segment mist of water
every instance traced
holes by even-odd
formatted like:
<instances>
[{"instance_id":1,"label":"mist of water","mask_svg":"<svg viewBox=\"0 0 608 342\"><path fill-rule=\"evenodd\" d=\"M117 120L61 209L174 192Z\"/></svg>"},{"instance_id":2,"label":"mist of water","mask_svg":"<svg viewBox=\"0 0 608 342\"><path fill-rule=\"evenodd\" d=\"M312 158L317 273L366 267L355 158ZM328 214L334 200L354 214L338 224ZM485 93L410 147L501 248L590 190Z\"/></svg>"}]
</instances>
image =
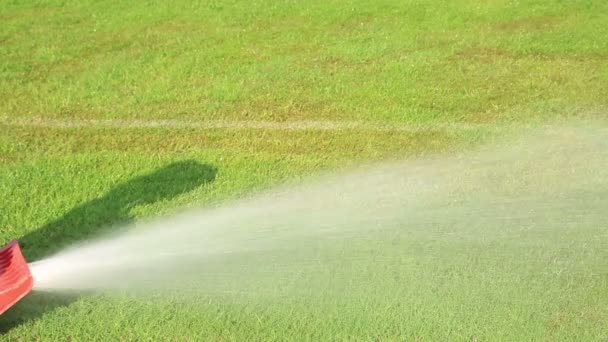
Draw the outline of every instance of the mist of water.
<instances>
[{"instance_id":1,"label":"mist of water","mask_svg":"<svg viewBox=\"0 0 608 342\"><path fill-rule=\"evenodd\" d=\"M230 288L235 291L252 291L255 283L292 285L280 280L297 279L297 286L307 287L320 277L330 277L346 264L378 268L406 260L401 251L411 259L418 242L425 241L426 246L438 240L446 245L462 243L498 243L503 239L513 244L537 244L550 243L570 231L556 228L583 221L603 222L608 216L604 213L608 203L608 136L606 130L588 125L570 126L541 130L515 138L501 144L463 153L370 165L348 172L323 176L301 185L280 188L216 208L205 208L136 224L111 235L79 244L31 265L36 289L51 291L76 290L155 290L189 288L204 291L219 291ZM605 238L606 229L588 232L597 238ZM420 253L433 253L430 247ZM400 248L395 241L406 241Z\"/></svg>"}]
</instances>

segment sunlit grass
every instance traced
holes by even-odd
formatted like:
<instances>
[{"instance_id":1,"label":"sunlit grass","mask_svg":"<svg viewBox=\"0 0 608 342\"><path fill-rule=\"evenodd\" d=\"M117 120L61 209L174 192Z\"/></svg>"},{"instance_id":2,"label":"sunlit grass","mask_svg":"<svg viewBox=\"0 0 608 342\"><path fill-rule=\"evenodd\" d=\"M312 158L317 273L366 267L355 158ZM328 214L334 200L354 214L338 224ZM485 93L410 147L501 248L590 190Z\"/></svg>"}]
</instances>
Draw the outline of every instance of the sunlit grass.
<instances>
[{"instance_id":1,"label":"sunlit grass","mask_svg":"<svg viewBox=\"0 0 608 342\"><path fill-rule=\"evenodd\" d=\"M3 1L0 8L0 242L27 237L23 252L30 257L44 255L48 241L79 240L78 223L95 230L118 220L135 220L170 213L184 207L214 205L278 183L303 179L323 170L355 166L365 161L462 150L483 142L514 123L545 122L564 117L604 116L608 105L608 1L530 2L496 1L404 2L195 2ZM0 318L0 329L8 340L354 340L560 340L606 340L606 280L583 268L569 278L554 279L537 273L543 261L566 252L562 244L531 250L511 239L504 249L520 256L510 263L496 253L497 244L457 244L439 240L432 248L420 241L400 241L406 249L400 277L382 277L377 289L353 288L348 296L334 297L329 293L263 301L227 294L184 301L161 296L144 300L127 296L96 296L57 302L37 294ZM479 129L408 131L340 130L319 131L141 128L51 128L11 125L14 118L181 120L378 122L387 124L438 123L480 124ZM103 215L105 206L90 206L88 210L101 210L100 215L69 216L75 208L88 205L135 178L184 160L212 166L216 171L213 181L153 202L129 206L126 215ZM395 257L394 249L361 242L361 264L371 249ZM66 226L41 239L35 236L58 221ZM374 277L373 264L368 264L361 277ZM142 198L156 189L136 188ZM517 264L527 256L536 261L526 265ZM478 271L470 265L484 257ZM177 184L184 172L174 171ZM601 239L590 245L597 251ZM521 283L500 282L521 278Z\"/></svg>"}]
</instances>

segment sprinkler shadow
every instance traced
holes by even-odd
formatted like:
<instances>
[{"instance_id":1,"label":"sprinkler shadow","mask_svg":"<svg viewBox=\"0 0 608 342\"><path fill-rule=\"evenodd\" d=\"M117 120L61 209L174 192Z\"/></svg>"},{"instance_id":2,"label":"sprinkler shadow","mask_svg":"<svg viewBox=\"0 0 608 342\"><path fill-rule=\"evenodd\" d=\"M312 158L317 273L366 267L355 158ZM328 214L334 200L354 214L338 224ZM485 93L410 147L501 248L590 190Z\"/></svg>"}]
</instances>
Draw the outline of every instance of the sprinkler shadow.
<instances>
[{"instance_id":1,"label":"sprinkler shadow","mask_svg":"<svg viewBox=\"0 0 608 342\"><path fill-rule=\"evenodd\" d=\"M172 163L151 173L134 178L117 186L103 196L85 203L74 208L60 218L50 222L21 238L19 242L27 261L36 261L55 253L67 246L96 236L109 231L118 225L126 224L132 221L130 210L134 207L170 199L187 192L191 191L204 184L214 182L216 175L216 168L210 165L189 160ZM7 312L0 317L0 334L4 334L16 326L37 318L47 312L69 304L78 299L78 295L70 294L56 294L34 291Z\"/></svg>"}]
</instances>

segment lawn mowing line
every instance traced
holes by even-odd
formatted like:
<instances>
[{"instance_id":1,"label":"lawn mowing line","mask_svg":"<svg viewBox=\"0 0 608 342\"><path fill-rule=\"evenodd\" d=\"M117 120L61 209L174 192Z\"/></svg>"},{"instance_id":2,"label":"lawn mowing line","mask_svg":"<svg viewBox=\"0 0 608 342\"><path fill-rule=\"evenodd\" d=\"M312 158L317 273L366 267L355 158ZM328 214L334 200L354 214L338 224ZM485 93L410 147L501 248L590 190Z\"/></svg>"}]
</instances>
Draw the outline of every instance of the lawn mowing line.
<instances>
[{"instance_id":1,"label":"lawn mowing line","mask_svg":"<svg viewBox=\"0 0 608 342\"><path fill-rule=\"evenodd\" d=\"M0 117L0 124L7 126L53 128L115 128L134 129L163 128L176 129L216 129L239 130L268 130L291 131L334 131L351 130L385 132L410 132L441 131L461 131L485 129L497 129L496 125L489 124L450 123L446 124L433 123L423 124L388 124L354 121L300 121L284 122L262 121L222 121L218 120L202 121L170 120L134 120L112 119L59 119L37 118L16 118Z\"/></svg>"}]
</instances>

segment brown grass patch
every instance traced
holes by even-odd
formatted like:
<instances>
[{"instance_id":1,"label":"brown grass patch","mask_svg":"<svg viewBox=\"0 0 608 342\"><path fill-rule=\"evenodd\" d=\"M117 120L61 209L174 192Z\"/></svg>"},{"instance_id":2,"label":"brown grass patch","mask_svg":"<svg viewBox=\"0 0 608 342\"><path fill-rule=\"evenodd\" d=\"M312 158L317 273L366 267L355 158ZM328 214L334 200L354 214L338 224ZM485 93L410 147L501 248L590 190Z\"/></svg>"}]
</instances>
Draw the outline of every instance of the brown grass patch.
<instances>
[{"instance_id":1,"label":"brown grass patch","mask_svg":"<svg viewBox=\"0 0 608 342\"><path fill-rule=\"evenodd\" d=\"M552 29L559 25L563 20L562 18L554 17L543 16L541 17L536 17L524 18L506 22L501 22L495 25L494 24L494 28L500 31L505 32L530 32L547 31Z\"/></svg>"}]
</instances>

